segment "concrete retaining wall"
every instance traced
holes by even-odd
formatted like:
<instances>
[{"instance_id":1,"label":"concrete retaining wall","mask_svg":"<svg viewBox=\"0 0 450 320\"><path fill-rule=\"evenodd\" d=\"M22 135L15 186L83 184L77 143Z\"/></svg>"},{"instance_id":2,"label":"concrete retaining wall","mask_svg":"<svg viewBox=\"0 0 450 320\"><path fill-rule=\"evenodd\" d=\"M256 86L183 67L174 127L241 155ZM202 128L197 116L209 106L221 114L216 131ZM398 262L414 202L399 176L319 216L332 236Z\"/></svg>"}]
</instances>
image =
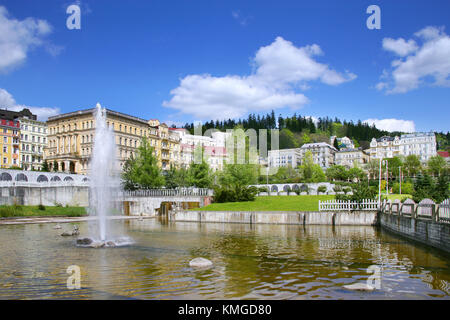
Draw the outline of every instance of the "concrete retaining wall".
<instances>
[{"instance_id":1,"label":"concrete retaining wall","mask_svg":"<svg viewBox=\"0 0 450 320\"><path fill-rule=\"evenodd\" d=\"M450 224L438 223L431 220L419 219L409 217L390 214L380 213L380 223L381 227L389 231L408 238L434 247L450 253Z\"/></svg>"},{"instance_id":2,"label":"concrete retaining wall","mask_svg":"<svg viewBox=\"0 0 450 320\"><path fill-rule=\"evenodd\" d=\"M170 219L174 221L205 222L235 223L256 224L283 224L306 225L377 225L377 211L371 211L337 212L308 212L284 211L270 212L232 211L179 211L170 215Z\"/></svg>"},{"instance_id":3,"label":"concrete retaining wall","mask_svg":"<svg viewBox=\"0 0 450 320\"><path fill-rule=\"evenodd\" d=\"M26 205L37 205L42 204L46 206L54 206L57 204L73 206L89 206L89 188L86 186L77 186L44 186L40 187L32 186L2 187L0 189L0 205L11 205L15 204Z\"/></svg>"}]
</instances>

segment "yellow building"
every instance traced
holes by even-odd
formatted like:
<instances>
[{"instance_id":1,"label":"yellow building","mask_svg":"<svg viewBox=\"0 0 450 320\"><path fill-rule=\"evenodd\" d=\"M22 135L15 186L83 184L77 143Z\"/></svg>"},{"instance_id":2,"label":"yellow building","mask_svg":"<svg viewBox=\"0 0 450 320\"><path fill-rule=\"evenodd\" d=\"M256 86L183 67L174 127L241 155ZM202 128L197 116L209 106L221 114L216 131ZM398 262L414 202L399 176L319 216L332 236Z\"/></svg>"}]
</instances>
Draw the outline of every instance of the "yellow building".
<instances>
[{"instance_id":1,"label":"yellow building","mask_svg":"<svg viewBox=\"0 0 450 320\"><path fill-rule=\"evenodd\" d=\"M20 167L20 145L19 141L20 131L20 121L14 120L0 119L0 139L1 168Z\"/></svg>"},{"instance_id":2,"label":"yellow building","mask_svg":"<svg viewBox=\"0 0 450 320\"><path fill-rule=\"evenodd\" d=\"M52 171L62 171L86 174L89 172L89 164L93 146L95 131L95 108L49 117L47 122L48 128L48 144L45 150L45 158L48 162L49 166ZM141 143L142 137L147 137L150 143L153 148L159 164L164 169L170 168L170 159L166 161L166 155L175 152L179 149L179 141L171 140L167 133L168 129L165 124L160 124L158 120L147 120L125 114L107 109L106 113L107 125L113 128L115 134L117 150L117 156L121 167L130 156L135 154ZM169 150L165 148L167 147L166 141L170 141ZM174 150L170 150L171 145Z\"/></svg>"}]
</instances>

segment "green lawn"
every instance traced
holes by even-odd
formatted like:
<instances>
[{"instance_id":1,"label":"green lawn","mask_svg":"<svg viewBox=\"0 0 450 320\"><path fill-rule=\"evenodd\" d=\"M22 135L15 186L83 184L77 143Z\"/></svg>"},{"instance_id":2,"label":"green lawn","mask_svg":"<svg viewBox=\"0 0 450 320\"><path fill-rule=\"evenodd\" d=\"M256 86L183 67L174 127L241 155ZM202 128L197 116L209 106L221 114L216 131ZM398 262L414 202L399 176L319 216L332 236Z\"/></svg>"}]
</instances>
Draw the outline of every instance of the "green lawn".
<instances>
[{"instance_id":1,"label":"green lawn","mask_svg":"<svg viewBox=\"0 0 450 320\"><path fill-rule=\"evenodd\" d=\"M46 206L44 210L40 210L38 206L28 206L14 205L10 206L2 205L0 207L0 217L29 217L52 216L62 216L77 217L87 215L87 213L84 207L66 207Z\"/></svg>"},{"instance_id":2,"label":"green lawn","mask_svg":"<svg viewBox=\"0 0 450 320\"><path fill-rule=\"evenodd\" d=\"M388 200L393 200L397 199L401 200L405 198L412 198L412 195L406 194L389 194L388 196ZM385 195L384 193L383 195Z\"/></svg>"},{"instance_id":3,"label":"green lawn","mask_svg":"<svg viewBox=\"0 0 450 320\"><path fill-rule=\"evenodd\" d=\"M256 200L252 202L240 202L220 203L216 203L197 209L193 209L191 210L214 211L318 211L318 200L329 200L334 199L334 195L300 195L298 196L266 196L256 197Z\"/></svg>"}]
</instances>

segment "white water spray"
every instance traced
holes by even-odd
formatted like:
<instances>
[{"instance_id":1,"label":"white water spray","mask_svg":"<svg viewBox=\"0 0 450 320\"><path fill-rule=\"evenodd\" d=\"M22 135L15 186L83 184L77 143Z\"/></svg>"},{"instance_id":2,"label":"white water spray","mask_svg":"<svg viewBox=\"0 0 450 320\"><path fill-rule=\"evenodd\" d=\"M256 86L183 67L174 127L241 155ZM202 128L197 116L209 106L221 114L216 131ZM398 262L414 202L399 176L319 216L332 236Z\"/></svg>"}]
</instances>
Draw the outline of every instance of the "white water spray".
<instances>
[{"instance_id":1,"label":"white water spray","mask_svg":"<svg viewBox=\"0 0 450 320\"><path fill-rule=\"evenodd\" d=\"M113 193L117 190L120 185L116 172L116 147L114 133L112 128L108 128L106 121L106 109L102 109L98 102L96 106L95 129L95 134L94 143L91 161L90 176L90 190L91 198L90 207L92 211L91 214L97 215L98 221L98 232L95 237L102 241L106 241L108 233L107 226L107 217L113 209L113 201L114 197Z\"/></svg>"}]
</instances>

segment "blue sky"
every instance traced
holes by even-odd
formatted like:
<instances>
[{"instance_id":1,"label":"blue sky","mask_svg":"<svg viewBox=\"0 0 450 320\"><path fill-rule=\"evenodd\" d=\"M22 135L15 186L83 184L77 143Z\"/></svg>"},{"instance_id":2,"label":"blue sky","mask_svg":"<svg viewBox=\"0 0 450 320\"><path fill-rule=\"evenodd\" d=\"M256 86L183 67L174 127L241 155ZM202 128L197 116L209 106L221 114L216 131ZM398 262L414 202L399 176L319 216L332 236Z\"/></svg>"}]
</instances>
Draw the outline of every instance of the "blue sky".
<instances>
[{"instance_id":1,"label":"blue sky","mask_svg":"<svg viewBox=\"0 0 450 320\"><path fill-rule=\"evenodd\" d=\"M97 101L103 106L147 119L152 118L182 124L196 120L245 116L249 113L266 113L275 108L276 114L289 115L295 113L316 117L327 116L350 120L369 120L385 130L450 131L450 1L374 1L349 0L345 1L124 1L97 0L85 1L64 1L0 0L0 78L0 104L11 109L30 106L44 119L48 115L93 107ZM81 8L81 30L69 30L66 26L66 7L77 2ZM367 6L377 4L381 10L381 30L369 30L366 26Z\"/></svg>"}]
</instances>

